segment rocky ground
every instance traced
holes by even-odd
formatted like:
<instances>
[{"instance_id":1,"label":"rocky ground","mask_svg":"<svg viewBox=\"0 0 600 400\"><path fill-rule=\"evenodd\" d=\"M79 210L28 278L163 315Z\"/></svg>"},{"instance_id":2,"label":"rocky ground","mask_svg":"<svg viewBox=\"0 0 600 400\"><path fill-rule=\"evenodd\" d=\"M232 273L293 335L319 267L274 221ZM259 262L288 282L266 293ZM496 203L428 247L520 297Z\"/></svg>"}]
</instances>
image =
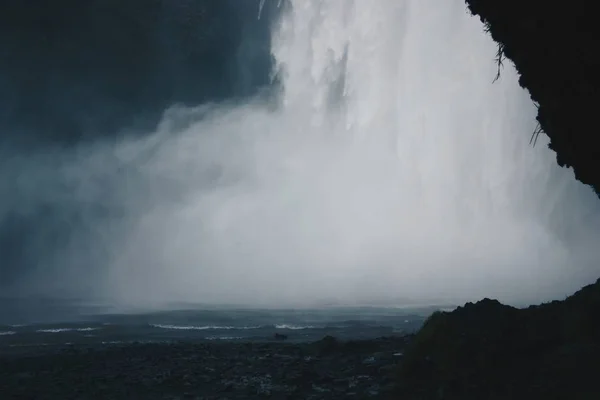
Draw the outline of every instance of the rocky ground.
<instances>
[{"instance_id":1,"label":"rocky ground","mask_svg":"<svg viewBox=\"0 0 600 400\"><path fill-rule=\"evenodd\" d=\"M563 300L522 309L514 308L489 299L467 304L451 312L435 312L416 335L360 341L343 342L329 336L314 343L291 343L282 336L270 342L196 342L121 344L87 346L5 347L0 352L0 399L268 399L391 399L414 400L595 400L600 399L600 280Z\"/></svg>"},{"instance_id":2,"label":"rocky ground","mask_svg":"<svg viewBox=\"0 0 600 400\"><path fill-rule=\"evenodd\" d=\"M372 399L388 398L397 374L397 364L410 337L382 339L341 343L330 336L316 343L290 344L283 341L267 343L174 343L113 345L109 347L13 348L0 355L0 399L223 399Z\"/></svg>"}]
</instances>

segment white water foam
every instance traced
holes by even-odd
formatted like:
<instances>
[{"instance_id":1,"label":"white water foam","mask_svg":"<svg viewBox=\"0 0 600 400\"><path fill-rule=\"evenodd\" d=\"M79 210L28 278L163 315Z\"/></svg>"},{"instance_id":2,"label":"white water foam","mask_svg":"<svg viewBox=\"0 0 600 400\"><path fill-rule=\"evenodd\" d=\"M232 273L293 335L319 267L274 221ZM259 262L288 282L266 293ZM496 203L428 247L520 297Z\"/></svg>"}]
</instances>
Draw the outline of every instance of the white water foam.
<instances>
[{"instance_id":1,"label":"white water foam","mask_svg":"<svg viewBox=\"0 0 600 400\"><path fill-rule=\"evenodd\" d=\"M277 329L297 330L313 329L316 327L308 325L306 326L297 325L283 324L276 324L275 327Z\"/></svg>"},{"instance_id":2,"label":"white water foam","mask_svg":"<svg viewBox=\"0 0 600 400\"><path fill-rule=\"evenodd\" d=\"M74 332L86 332L93 331L101 329L102 328L94 327L85 327L83 328L50 328L40 329L36 330L36 332L41 333L55 333Z\"/></svg>"},{"instance_id":3,"label":"white water foam","mask_svg":"<svg viewBox=\"0 0 600 400\"><path fill-rule=\"evenodd\" d=\"M213 325L201 326L184 326L180 325L158 324L149 324L153 327L162 329L177 330L234 330L232 329L241 330L249 330L258 329L262 326L244 326L240 327L230 326L217 326Z\"/></svg>"},{"instance_id":4,"label":"white water foam","mask_svg":"<svg viewBox=\"0 0 600 400\"><path fill-rule=\"evenodd\" d=\"M5 336L14 335L17 333L14 331L0 331L0 336Z\"/></svg>"}]
</instances>

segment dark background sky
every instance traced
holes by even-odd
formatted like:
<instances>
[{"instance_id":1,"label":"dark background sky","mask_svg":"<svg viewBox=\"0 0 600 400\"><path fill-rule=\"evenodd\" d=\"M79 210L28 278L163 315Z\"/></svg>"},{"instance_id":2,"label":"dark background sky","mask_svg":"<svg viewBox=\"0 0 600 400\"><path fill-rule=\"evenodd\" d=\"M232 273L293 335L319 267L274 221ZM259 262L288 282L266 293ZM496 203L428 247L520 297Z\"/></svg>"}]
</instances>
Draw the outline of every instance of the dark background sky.
<instances>
[{"instance_id":1,"label":"dark background sky","mask_svg":"<svg viewBox=\"0 0 600 400\"><path fill-rule=\"evenodd\" d=\"M0 157L0 197L0 263L0 295L18 287L18 283L35 269L46 252L49 258L75 232L83 206L67 201L35 204L25 213L12 212L11 205L27 195L20 192L23 163L12 162L15 155L24 160L56 148L73 147L85 142L111 140L126 132L140 135L153 130L165 109L174 104L196 105L201 103L251 95L270 81L269 22L275 11L274 7L258 21L257 16L259 0L3 0L0 5Z\"/></svg>"}]
</instances>

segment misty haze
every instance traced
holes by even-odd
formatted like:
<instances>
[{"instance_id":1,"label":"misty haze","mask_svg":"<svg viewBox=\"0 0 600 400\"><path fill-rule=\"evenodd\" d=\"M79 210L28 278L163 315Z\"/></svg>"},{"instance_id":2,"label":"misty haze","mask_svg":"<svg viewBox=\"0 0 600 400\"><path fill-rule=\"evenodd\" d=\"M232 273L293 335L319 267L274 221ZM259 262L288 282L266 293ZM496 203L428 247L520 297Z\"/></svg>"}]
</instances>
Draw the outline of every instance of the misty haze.
<instances>
[{"instance_id":1,"label":"misty haze","mask_svg":"<svg viewBox=\"0 0 600 400\"><path fill-rule=\"evenodd\" d=\"M148 37L138 36L97 13L73 14L73 19L99 17L88 43L64 44L68 33L46 32L44 44L37 36L3 35L0 51L13 56L0 59L0 295L9 306L15 299L76 299L76 305L101 305L113 310L159 310L187 305L239 305L249 308L311 308L325 306L393 306L453 304L489 296L517 306L563 297L597 277L600 210L594 191L576 181L571 170L559 168L543 134L534 147L528 142L536 126L536 106L520 86L513 65L506 60L496 83L496 46L477 18L470 16L461 0L432 3L424 0L230 1L205 7L190 1L163 3L150 27L136 21L135 30L154 29ZM222 18L213 28L202 24L207 7ZM125 62L129 47L140 51ZM76 70L85 61L97 69ZM93 35L100 37L94 52Z\"/></svg>"}]
</instances>

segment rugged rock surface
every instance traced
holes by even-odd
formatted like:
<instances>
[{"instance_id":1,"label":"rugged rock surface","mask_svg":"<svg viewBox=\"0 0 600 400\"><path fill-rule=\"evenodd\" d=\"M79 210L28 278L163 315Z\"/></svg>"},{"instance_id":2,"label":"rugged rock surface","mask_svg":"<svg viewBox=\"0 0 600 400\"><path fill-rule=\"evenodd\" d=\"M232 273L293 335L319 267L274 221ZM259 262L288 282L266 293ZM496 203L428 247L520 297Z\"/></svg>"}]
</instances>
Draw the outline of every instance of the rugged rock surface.
<instances>
[{"instance_id":1,"label":"rugged rock surface","mask_svg":"<svg viewBox=\"0 0 600 400\"><path fill-rule=\"evenodd\" d=\"M549 147L557 152L557 161L560 166L573 167L577 179L592 186L600 193L600 147L597 142L599 97L600 91L600 56L597 50L597 39L600 35L600 26L597 22L597 15L594 11L595 1L577 0L566 3L541 0L466 0L469 10L480 18L493 38L499 45L498 62L507 58L513 61L520 75L520 84L530 92L532 98L538 105L538 130L532 134L532 143L540 132L547 134L551 141Z\"/></svg>"},{"instance_id":2,"label":"rugged rock surface","mask_svg":"<svg viewBox=\"0 0 600 400\"><path fill-rule=\"evenodd\" d=\"M341 342L330 336L314 343L292 344L279 342L265 343L189 343L136 344L89 348L73 346L57 349L47 348L13 348L12 352L0 354L0 399L220 399L370 399L387 398L393 387L398 361L409 337L385 338L367 341Z\"/></svg>"},{"instance_id":3,"label":"rugged rock surface","mask_svg":"<svg viewBox=\"0 0 600 400\"><path fill-rule=\"evenodd\" d=\"M400 398L417 399L600 399L600 386L597 379L600 373L600 279L594 284L588 286L566 299L524 309L518 309L501 304L495 300L485 299L474 304L470 303L451 312L439 312L432 315L407 349L400 374Z\"/></svg>"}]
</instances>

